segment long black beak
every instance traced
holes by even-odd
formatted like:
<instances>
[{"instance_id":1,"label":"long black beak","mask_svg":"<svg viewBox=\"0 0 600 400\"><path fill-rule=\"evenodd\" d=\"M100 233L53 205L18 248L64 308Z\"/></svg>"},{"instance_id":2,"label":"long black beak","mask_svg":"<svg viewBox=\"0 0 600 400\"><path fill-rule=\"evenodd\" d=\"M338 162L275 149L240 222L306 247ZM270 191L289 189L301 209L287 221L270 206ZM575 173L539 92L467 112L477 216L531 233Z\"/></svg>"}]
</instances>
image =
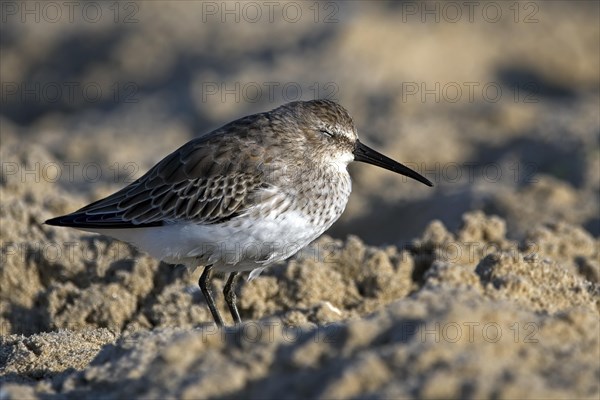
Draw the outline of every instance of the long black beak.
<instances>
[{"instance_id":1,"label":"long black beak","mask_svg":"<svg viewBox=\"0 0 600 400\"><path fill-rule=\"evenodd\" d=\"M433 183L418 173L402 164L393 160L382 154L370 148L357 140L355 148L353 153L355 161L363 162L377 166L414 179L428 186L432 187Z\"/></svg>"}]
</instances>

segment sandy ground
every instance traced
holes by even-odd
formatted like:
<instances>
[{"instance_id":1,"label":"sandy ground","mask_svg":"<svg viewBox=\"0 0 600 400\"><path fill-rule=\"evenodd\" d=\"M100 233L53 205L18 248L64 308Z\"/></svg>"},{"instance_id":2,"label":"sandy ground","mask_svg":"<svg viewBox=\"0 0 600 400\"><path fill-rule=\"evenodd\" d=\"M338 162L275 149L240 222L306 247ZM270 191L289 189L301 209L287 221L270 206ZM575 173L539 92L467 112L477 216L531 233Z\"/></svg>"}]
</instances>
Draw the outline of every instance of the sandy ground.
<instances>
[{"instance_id":1,"label":"sandy ground","mask_svg":"<svg viewBox=\"0 0 600 400\"><path fill-rule=\"evenodd\" d=\"M598 398L600 394L600 217L600 76L598 2L519 3L519 15L498 1L504 17L493 23L477 14L469 21L421 21L421 3L405 2L418 8L358 2L321 4L317 23L308 4L301 3L302 17L296 24L275 16L274 23L220 22L200 3L139 3L115 17L108 7L98 23L26 21L10 16L1 26L2 110L0 114L0 247L0 398L350 398ZM263 273L257 280L241 282L238 292L243 325L217 331L196 284L200 273L161 263L123 243L96 235L42 225L45 219L74 210L125 185L185 141L237 117L272 108L295 97L278 89L254 99L240 87L266 87L266 82L299 85L305 98L334 97L352 113L363 141L424 173L437 184L434 190L364 164L350 167L354 180L353 196L342 219L325 235L292 259ZM102 95L94 102L75 89L74 100L64 93L54 102L45 89L70 82L101 88ZM503 88L499 99L480 91L485 85ZM450 90L459 86L464 92L456 102ZM223 277L215 278L215 292L223 288ZM137 23L123 23L133 9ZM464 89L477 86L471 100ZM331 11L338 22L324 22ZM434 91L423 98L422 85Z\"/></svg>"}]
</instances>

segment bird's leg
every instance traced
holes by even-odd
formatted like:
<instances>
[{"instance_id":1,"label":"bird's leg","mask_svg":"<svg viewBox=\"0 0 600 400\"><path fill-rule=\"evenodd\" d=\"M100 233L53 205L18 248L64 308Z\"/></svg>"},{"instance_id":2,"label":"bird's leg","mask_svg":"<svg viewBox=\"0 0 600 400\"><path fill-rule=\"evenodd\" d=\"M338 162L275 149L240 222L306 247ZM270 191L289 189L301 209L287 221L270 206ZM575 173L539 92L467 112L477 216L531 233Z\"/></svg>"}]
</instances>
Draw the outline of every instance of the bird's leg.
<instances>
[{"instance_id":1,"label":"bird's leg","mask_svg":"<svg viewBox=\"0 0 600 400\"><path fill-rule=\"evenodd\" d=\"M224 325L222 318L219 313L216 307L211 291L208 286L208 281L211 275L212 265L205 266L205 268L199 279L199 286L207 302L210 311L217 326L221 327Z\"/></svg>"},{"instance_id":2,"label":"bird's leg","mask_svg":"<svg viewBox=\"0 0 600 400\"><path fill-rule=\"evenodd\" d=\"M235 293L235 283L238 272L232 272L229 276L223 291L225 299L235 324L241 324L241 319L237 307L236 303L237 297Z\"/></svg>"}]
</instances>

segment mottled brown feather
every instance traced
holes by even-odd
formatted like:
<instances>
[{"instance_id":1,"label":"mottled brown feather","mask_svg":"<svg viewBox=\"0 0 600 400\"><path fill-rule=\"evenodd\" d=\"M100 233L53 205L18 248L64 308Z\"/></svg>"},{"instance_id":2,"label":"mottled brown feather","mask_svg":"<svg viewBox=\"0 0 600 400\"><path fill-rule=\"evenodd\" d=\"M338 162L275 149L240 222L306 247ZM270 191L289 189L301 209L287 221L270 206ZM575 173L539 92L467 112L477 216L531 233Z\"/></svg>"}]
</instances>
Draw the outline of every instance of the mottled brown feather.
<instances>
[{"instance_id":1,"label":"mottled brown feather","mask_svg":"<svg viewBox=\"0 0 600 400\"><path fill-rule=\"evenodd\" d=\"M245 158L240 150L241 142L239 137L226 137L213 134L189 142L165 158L138 180L113 195L84 207L77 212L91 224L144 226L183 221L207 224L221 222L243 213L252 205L252 197L255 192L265 187L263 167L260 157L266 149L257 148ZM246 119L249 125L253 125L252 121Z\"/></svg>"}]
</instances>

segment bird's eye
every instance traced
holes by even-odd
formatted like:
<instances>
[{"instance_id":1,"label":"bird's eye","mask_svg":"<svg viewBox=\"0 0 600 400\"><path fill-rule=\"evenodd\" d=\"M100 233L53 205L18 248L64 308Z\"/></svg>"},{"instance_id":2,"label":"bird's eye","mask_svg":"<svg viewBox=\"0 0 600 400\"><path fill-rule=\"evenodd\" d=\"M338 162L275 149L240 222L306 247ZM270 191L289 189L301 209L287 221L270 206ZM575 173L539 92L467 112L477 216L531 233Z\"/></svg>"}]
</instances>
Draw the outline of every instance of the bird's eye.
<instances>
[{"instance_id":1,"label":"bird's eye","mask_svg":"<svg viewBox=\"0 0 600 400\"><path fill-rule=\"evenodd\" d=\"M320 132L326 136L329 137L333 137L333 134L329 131L325 129L321 129Z\"/></svg>"}]
</instances>

